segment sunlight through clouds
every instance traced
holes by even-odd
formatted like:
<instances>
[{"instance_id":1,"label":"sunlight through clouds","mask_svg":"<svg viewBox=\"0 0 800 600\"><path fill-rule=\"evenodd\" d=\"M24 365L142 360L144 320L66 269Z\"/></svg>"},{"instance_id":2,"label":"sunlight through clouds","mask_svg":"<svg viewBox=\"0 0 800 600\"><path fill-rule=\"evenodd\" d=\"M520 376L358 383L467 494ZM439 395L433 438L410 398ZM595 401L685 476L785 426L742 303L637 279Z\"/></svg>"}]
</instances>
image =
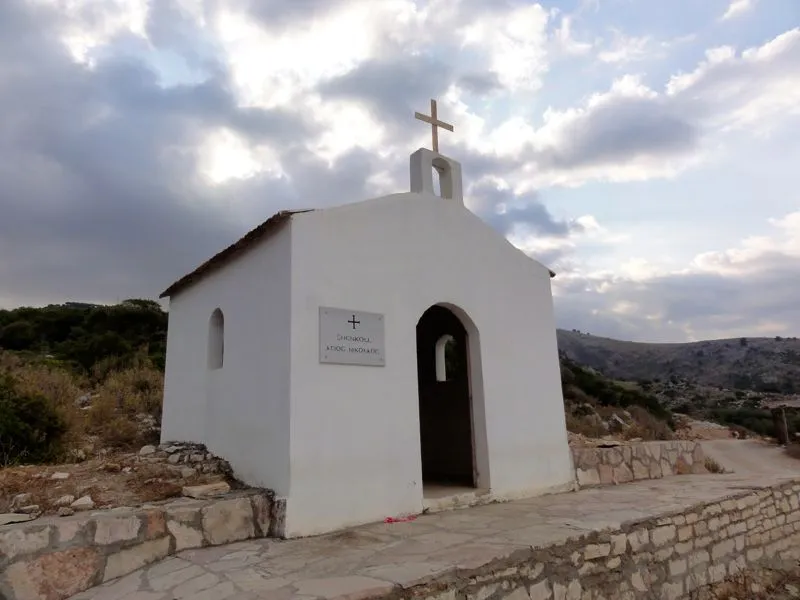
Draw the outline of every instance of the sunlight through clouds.
<instances>
[{"instance_id":1,"label":"sunlight through clouds","mask_svg":"<svg viewBox=\"0 0 800 600\"><path fill-rule=\"evenodd\" d=\"M0 249L10 253L43 232L48 236L19 262L0 265L0 284L13 285L19 301L88 293L94 298L140 295L238 237L243 222L281 209L348 202L408 188L408 154L430 143L430 130L412 119L435 96L442 118L456 127L441 137L442 151L462 163L467 206L523 251L555 268L560 325L588 324L608 334L672 337L705 334L702 312L721 297L726 303L716 321L737 330L747 321L755 328L800 327L800 308L786 282L800 278L800 199L790 197L799 186L800 148L800 26L792 0L726 2L712 10L681 0L653 12L643 0L631 0L624 5L585 0L568 9L554 2L466 0L268 0L9 0L0 3L0 83L14 93L0 94L0 154L6 222L0 225ZM756 295L766 286L774 290L767 320ZM73 252L85 271L61 265ZM142 248L168 258L154 265ZM65 248L56 261L51 248Z\"/></svg>"}]
</instances>

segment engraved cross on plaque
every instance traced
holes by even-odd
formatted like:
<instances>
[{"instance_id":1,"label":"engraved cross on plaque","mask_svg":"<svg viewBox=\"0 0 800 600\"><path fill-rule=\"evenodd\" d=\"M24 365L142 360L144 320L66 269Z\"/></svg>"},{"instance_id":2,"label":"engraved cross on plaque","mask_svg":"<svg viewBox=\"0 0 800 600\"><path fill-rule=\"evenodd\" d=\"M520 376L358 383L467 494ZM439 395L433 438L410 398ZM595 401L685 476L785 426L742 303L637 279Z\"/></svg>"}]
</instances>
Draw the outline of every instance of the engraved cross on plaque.
<instances>
[{"instance_id":1,"label":"engraved cross on plaque","mask_svg":"<svg viewBox=\"0 0 800 600\"><path fill-rule=\"evenodd\" d=\"M434 152L438 153L438 126L453 133L454 128L451 124L438 120L437 115L437 105L436 100L431 99L431 114L430 116L415 112L415 118L430 124L432 128L432 148Z\"/></svg>"},{"instance_id":2,"label":"engraved cross on plaque","mask_svg":"<svg viewBox=\"0 0 800 600\"><path fill-rule=\"evenodd\" d=\"M356 325L360 324L360 320L356 320L355 315L352 315L352 319L347 322L352 325L353 330L357 329L356 328Z\"/></svg>"}]
</instances>

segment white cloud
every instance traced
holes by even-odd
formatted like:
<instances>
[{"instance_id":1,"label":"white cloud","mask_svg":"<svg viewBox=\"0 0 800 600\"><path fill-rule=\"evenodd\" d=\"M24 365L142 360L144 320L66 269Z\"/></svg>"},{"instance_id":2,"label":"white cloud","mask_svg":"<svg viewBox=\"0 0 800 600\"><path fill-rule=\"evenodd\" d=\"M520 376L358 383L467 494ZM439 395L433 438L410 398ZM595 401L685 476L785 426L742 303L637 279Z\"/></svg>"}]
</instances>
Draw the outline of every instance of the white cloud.
<instances>
[{"instance_id":1,"label":"white cloud","mask_svg":"<svg viewBox=\"0 0 800 600\"><path fill-rule=\"evenodd\" d=\"M792 29L761 45L738 52L731 46L712 48L693 71L672 75L661 90L645 84L641 77L629 74L616 79L608 91L590 94L581 105L561 109L549 107L545 110L539 128L520 116L512 117L494 129L487 138L498 154L516 154L526 159L526 167L518 173L533 186L576 186L595 180L622 182L674 177L709 160L717 152L726 133L745 129L752 134L767 135L775 126L786 126L786 119L800 116L800 29Z\"/></svg>"},{"instance_id":2,"label":"white cloud","mask_svg":"<svg viewBox=\"0 0 800 600\"><path fill-rule=\"evenodd\" d=\"M275 178L284 174L280 164L278 153L266 145L250 145L240 136L228 129L219 129L208 134L205 140L198 149L198 170L212 185L218 185L233 179L246 179L260 173L267 173Z\"/></svg>"},{"instance_id":3,"label":"white cloud","mask_svg":"<svg viewBox=\"0 0 800 600\"><path fill-rule=\"evenodd\" d=\"M778 219L769 219L769 223L773 228L773 234L765 236L752 236L743 240L740 246L722 251L707 252L697 256L692 263L692 268L698 271L730 276L747 276L762 270L766 264L773 263L778 256L782 260L800 262L800 210Z\"/></svg>"},{"instance_id":4,"label":"white cloud","mask_svg":"<svg viewBox=\"0 0 800 600\"><path fill-rule=\"evenodd\" d=\"M535 90L541 88L541 77L547 69L546 51L548 14L538 3L515 8L507 12L499 12L481 15L462 29L461 34L465 46L485 49L489 56L490 69L496 73L501 83L510 92L520 89L525 90Z\"/></svg>"},{"instance_id":5,"label":"white cloud","mask_svg":"<svg viewBox=\"0 0 800 600\"><path fill-rule=\"evenodd\" d=\"M149 9L148 0L31 0L33 4L57 9L65 17L61 22L61 40L76 60L91 67L94 63L92 51L106 44L116 35L126 32L147 40L145 28Z\"/></svg>"},{"instance_id":6,"label":"white cloud","mask_svg":"<svg viewBox=\"0 0 800 600\"><path fill-rule=\"evenodd\" d=\"M753 10L755 6L756 0L731 0L731 1L726 11L721 18L722 20L726 20L739 17Z\"/></svg>"},{"instance_id":7,"label":"white cloud","mask_svg":"<svg viewBox=\"0 0 800 600\"><path fill-rule=\"evenodd\" d=\"M616 29L613 33L614 38L609 48L602 51L598 54L598 59L603 62L608 63L625 63L640 60L651 57L653 41L650 36L627 36Z\"/></svg>"},{"instance_id":8,"label":"white cloud","mask_svg":"<svg viewBox=\"0 0 800 600\"><path fill-rule=\"evenodd\" d=\"M573 18L569 15L564 15L561 19L560 25L555 31L554 36L560 48L569 55L585 55L593 49L593 43L584 41L580 41L575 38L572 29L572 24Z\"/></svg>"},{"instance_id":9,"label":"white cloud","mask_svg":"<svg viewBox=\"0 0 800 600\"><path fill-rule=\"evenodd\" d=\"M800 217L796 212L775 221L769 235L748 238L731 248L698 254L677 267L628 251L628 226L586 214L574 220L565 215L595 211L563 192L566 214L557 219L543 206L550 187L672 178L707 161L732 142L791 126L800 111L800 30L793 29L744 51L731 36L709 50L701 62L658 80L671 63L651 61L664 57L689 36L663 41L654 27L602 35L594 13L605 8L598 0L583 0L571 15L526 1L442 0L169 0L26 0L0 3L2 16L33 3L57 8L57 15L10 43L15 32L7 26L1 75L15 94L5 96L0 138L6 203L28 197L53 208L45 229L42 214L10 209L0 242L9 251L47 229L23 264L9 263L1 273L19 296L58 301L68 292L109 297L109 289L152 290L168 272L179 271L228 241L253 218L276 208L348 200L407 188L407 152L430 141L428 129L413 120L413 109L425 110L429 92L439 100L440 115L457 129L441 138L443 150L463 161L468 191L487 183L480 209L520 247L555 269L558 304L574 312L576 326L588 315L624 337L682 337L724 330L778 331L792 317L771 300L798 307L794 282L800 279ZM165 89L154 85L145 68L167 74L175 64L157 64L170 51L203 75ZM43 28L65 44L77 65L48 54L52 48L35 35ZM119 200L107 215L107 203L90 204L100 192ZM94 67L134 48L130 61ZM741 16L752 3L737 0L728 11ZM614 186L598 186L601 201L613 200ZM552 70L551 63L565 56L565 71ZM328 90L349 75L337 95ZM612 67L619 77L603 81Z\"/></svg>"},{"instance_id":10,"label":"white cloud","mask_svg":"<svg viewBox=\"0 0 800 600\"><path fill-rule=\"evenodd\" d=\"M370 14L359 4L343 6L323 20L294 24L279 33L264 30L245 13L228 9L221 12L216 25L220 42L225 50L237 91L243 104L267 107L290 105L324 79L345 73L373 55L377 41L375 29L370 27Z\"/></svg>"},{"instance_id":11,"label":"white cloud","mask_svg":"<svg viewBox=\"0 0 800 600\"><path fill-rule=\"evenodd\" d=\"M641 259L633 259L611 270L582 273L578 271L560 273L553 285L562 319L573 321L568 325L602 335L647 341L676 341L745 335L796 335L800 317L800 305L797 301L797 283L800 279L800 210L767 222L773 227L770 235L746 238L732 248L699 254L683 268L672 271ZM585 315L592 312L591 326Z\"/></svg>"}]
</instances>

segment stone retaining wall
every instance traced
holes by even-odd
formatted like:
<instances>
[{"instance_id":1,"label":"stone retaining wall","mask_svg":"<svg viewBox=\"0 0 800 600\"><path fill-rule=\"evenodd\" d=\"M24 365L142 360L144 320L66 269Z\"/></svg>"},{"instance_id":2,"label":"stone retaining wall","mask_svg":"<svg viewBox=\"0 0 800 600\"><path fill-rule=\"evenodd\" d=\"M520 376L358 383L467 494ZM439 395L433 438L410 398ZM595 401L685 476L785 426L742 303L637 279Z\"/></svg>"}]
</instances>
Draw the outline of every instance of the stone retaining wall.
<instances>
[{"instance_id":1,"label":"stone retaining wall","mask_svg":"<svg viewBox=\"0 0 800 600\"><path fill-rule=\"evenodd\" d=\"M666 442L648 442L604 448L600 447L576 447L572 449L573 461L578 483L581 487L591 487L603 485L613 485L637 480L654 479L677 474L702 473L706 472L704 451L700 443L691 441L670 441Z\"/></svg>"},{"instance_id":2,"label":"stone retaining wall","mask_svg":"<svg viewBox=\"0 0 800 600\"><path fill-rule=\"evenodd\" d=\"M750 491L709 504L696 506L684 512L644 521L626 523L620 530L593 533L557 546L520 550L510 557L473 572L460 571L433 583L390 594L384 598L440 600L675 600L693 597L695 592L751 567L776 566L800 558L800 481L755 491Z\"/></svg>"},{"instance_id":3,"label":"stone retaining wall","mask_svg":"<svg viewBox=\"0 0 800 600\"><path fill-rule=\"evenodd\" d=\"M211 499L197 500L184 499L167 503L149 505L136 509L122 508L104 512L80 513L71 517L49 517L30 522L0 527L0 598L11 600L61 600L96 585L131 572L145 565L182 550L204 546L213 546L272 534L274 503L267 493L249 491Z\"/></svg>"}]
</instances>

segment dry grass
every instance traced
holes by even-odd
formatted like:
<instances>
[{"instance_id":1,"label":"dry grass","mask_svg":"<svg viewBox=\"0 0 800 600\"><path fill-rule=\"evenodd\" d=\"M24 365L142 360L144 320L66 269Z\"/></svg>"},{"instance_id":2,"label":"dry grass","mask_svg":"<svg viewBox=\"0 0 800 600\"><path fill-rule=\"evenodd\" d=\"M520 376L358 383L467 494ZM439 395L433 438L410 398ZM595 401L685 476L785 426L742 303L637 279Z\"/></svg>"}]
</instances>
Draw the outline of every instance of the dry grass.
<instances>
[{"instance_id":1,"label":"dry grass","mask_svg":"<svg viewBox=\"0 0 800 600\"><path fill-rule=\"evenodd\" d=\"M10 373L21 393L42 395L55 409L65 424L67 431L63 439L63 454L58 457L59 463L74 460L74 452L79 450L89 454L101 448L132 449L157 440L157 434L142 425L142 416L150 416L155 424L160 423L163 391L163 374L154 367L144 353L138 355L125 369L115 370L104 364L98 365L90 378L78 375L58 365L42 360L27 360L8 352L0 351L0 373ZM84 409L76 401L86 394L91 394L91 405Z\"/></svg>"},{"instance_id":2,"label":"dry grass","mask_svg":"<svg viewBox=\"0 0 800 600\"><path fill-rule=\"evenodd\" d=\"M136 454L112 453L104 457L91 459L81 463L52 466L29 466L0 469L0 513L9 511L11 501L16 494L25 493L31 494L30 504L37 504L44 513L54 513L57 509L55 502L62 496L71 495L76 498L89 494L97 506L135 506L142 503L159 501L181 495L182 486L209 483L226 479L224 475L196 473L190 477L184 478L162 463L149 464L136 460ZM68 479L52 480L49 475L57 471L68 473ZM126 467L128 472L121 472Z\"/></svg>"},{"instance_id":3,"label":"dry grass","mask_svg":"<svg viewBox=\"0 0 800 600\"><path fill-rule=\"evenodd\" d=\"M739 573L718 584L698 590L690 595L690 600L787 600L797 598L800 594L800 570L796 569L789 570L764 569Z\"/></svg>"},{"instance_id":4,"label":"dry grass","mask_svg":"<svg viewBox=\"0 0 800 600\"><path fill-rule=\"evenodd\" d=\"M567 412L566 417L566 425L569 432L582 435L589 438L598 438L608 434L607 430L603 427L598 417L594 414L577 416Z\"/></svg>"},{"instance_id":5,"label":"dry grass","mask_svg":"<svg viewBox=\"0 0 800 600\"><path fill-rule=\"evenodd\" d=\"M673 432L665 421L659 419L640 406L632 406L628 409L634 421L634 425L626 430L624 434L625 439L631 439L640 438L644 440L670 440L674 438Z\"/></svg>"},{"instance_id":6,"label":"dry grass","mask_svg":"<svg viewBox=\"0 0 800 600\"><path fill-rule=\"evenodd\" d=\"M794 442L787 445L785 449L786 454L793 458L800 459L800 443Z\"/></svg>"},{"instance_id":7,"label":"dry grass","mask_svg":"<svg viewBox=\"0 0 800 600\"><path fill-rule=\"evenodd\" d=\"M614 435L626 440L638 439L650 441L655 440L670 440L675 438L674 434L667 423L659 419L642 407L634 405L626 409L612 406L599 406L595 401L576 404L571 400L565 407L566 426L569 432L591 438L600 438L610 435ZM628 425L617 425L612 418L616 415ZM570 395L575 395L575 391L571 391ZM610 423L609 428L603 423Z\"/></svg>"},{"instance_id":8,"label":"dry grass","mask_svg":"<svg viewBox=\"0 0 800 600\"><path fill-rule=\"evenodd\" d=\"M94 392L91 407L86 413L86 428L88 433L98 436L105 446L120 448L129 448L155 441L152 436L143 431L137 420L137 415L149 415L160 423L163 391L163 375L147 363L142 363L118 372L110 372Z\"/></svg>"},{"instance_id":9,"label":"dry grass","mask_svg":"<svg viewBox=\"0 0 800 600\"><path fill-rule=\"evenodd\" d=\"M724 473L725 469L716 460L711 457L706 457L704 463L706 470L710 473Z\"/></svg>"}]
</instances>

